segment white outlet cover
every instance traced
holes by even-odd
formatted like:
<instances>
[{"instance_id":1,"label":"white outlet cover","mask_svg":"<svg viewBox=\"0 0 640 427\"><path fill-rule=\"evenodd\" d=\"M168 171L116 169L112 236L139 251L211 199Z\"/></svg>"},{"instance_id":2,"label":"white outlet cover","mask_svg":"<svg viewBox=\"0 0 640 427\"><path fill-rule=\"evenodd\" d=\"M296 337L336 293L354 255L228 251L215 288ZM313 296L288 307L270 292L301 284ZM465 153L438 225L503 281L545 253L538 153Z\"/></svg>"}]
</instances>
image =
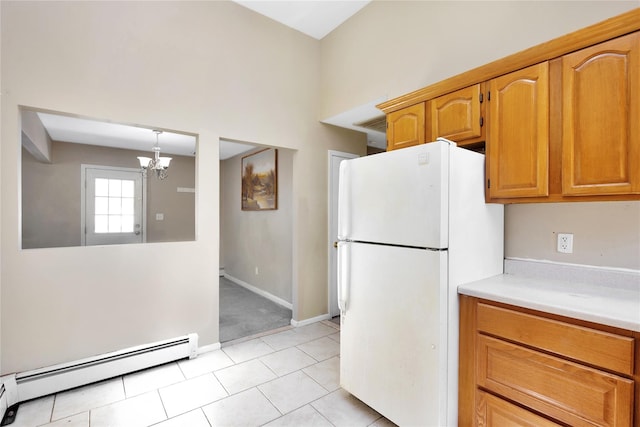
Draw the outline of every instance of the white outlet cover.
<instances>
[{"instance_id":1,"label":"white outlet cover","mask_svg":"<svg viewBox=\"0 0 640 427\"><path fill-rule=\"evenodd\" d=\"M567 254L573 253L573 234L569 233L558 233L557 238L557 251L561 253L569 253Z\"/></svg>"}]
</instances>

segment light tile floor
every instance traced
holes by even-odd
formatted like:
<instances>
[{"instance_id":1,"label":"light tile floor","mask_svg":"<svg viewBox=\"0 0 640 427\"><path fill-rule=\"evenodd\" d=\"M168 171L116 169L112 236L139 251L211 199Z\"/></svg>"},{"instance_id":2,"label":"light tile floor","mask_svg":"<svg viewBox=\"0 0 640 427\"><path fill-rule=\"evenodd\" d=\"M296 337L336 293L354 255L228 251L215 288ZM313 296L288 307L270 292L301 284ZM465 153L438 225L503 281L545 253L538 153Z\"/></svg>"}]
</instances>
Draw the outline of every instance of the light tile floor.
<instances>
[{"instance_id":1,"label":"light tile floor","mask_svg":"<svg viewBox=\"0 0 640 427\"><path fill-rule=\"evenodd\" d=\"M385 427L393 424L339 387L339 326L331 322L320 322L297 328L286 328L249 339L235 341L225 344L222 349L202 354L192 360L183 360L22 403L12 427L56 426L81 427L142 427L146 426L169 427L264 426L346 426L351 427L366 426Z\"/></svg>"}]
</instances>

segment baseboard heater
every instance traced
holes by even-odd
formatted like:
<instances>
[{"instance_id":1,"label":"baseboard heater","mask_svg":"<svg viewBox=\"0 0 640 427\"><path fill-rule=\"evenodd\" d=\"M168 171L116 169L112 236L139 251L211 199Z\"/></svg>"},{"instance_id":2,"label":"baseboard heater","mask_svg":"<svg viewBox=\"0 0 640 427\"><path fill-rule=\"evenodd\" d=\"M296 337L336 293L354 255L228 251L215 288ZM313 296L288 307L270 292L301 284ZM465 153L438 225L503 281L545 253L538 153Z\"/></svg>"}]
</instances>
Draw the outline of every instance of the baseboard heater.
<instances>
[{"instance_id":1,"label":"baseboard heater","mask_svg":"<svg viewBox=\"0 0 640 427\"><path fill-rule=\"evenodd\" d=\"M107 379L177 360L185 358L196 358L198 349L198 334L190 334L172 339L135 347L73 362L16 374L17 396L19 403L24 401Z\"/></svg>"}]
</instances>

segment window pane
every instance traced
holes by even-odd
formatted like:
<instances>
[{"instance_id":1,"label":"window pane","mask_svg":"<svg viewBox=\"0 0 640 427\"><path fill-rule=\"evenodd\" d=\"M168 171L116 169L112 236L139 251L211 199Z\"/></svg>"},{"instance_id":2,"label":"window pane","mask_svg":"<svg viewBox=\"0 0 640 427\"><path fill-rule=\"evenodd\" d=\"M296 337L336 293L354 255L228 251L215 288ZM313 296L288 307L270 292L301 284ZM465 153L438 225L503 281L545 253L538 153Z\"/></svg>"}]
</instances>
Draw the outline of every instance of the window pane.
<instances>
[{"instance_id":1,"label":"window pane","mask_svg":"<svg viewBox=\"0 0 640 427\"><path fill-rule=\"evenodd\" d=\"M110 180L106 179L96 178L95 181L95 195L98 196L108 196L108 181Z\"/></svg>"},{"instance_id":2,"label":"window pane","mask_svg":"<svg viewBox=\"0 0 640 427\"><path fill-rule=\"evenodd\" d=\"M119 233L121 230L121 217L119 216L109 216L109 222L108 226L110 234L111 233Z\"/></svg>"},{"instance_id":3,"label":"window pane","mask_svg":"<svg viewBox=\"0 0 640 427\"><path fill-rule=\"evenodd\" d=\"M94 224L95 233L133 233L135 230L135 218L136 203L135 192L136 180L132 179L112 179L96 178L95 181L96 192L94 202L95 207L94 218Z\"/></svg>"},{"instance_id":4,"label":"window pane","mask_svg":"<svg viewBox=\"0 0 640 427\"><path fill-rule=\"evenodd\" d=\"M122 222L121 223L121 231L130 233L134 231L134 216L132 215L122 215L121 218Z\"/></svg>"},{"instance_id":5,"label":"window pane","mask_svg":"<svg viewBox=\"0 0 640 427\"><path fill-rule=\"evenodd\" d=\"M134 213L134 199L132 198L123 198L122 201L122 214L125 215L133 215Z\"/></svg>"},{"instance_id":6,"label":"window pane","mask_svg":"<svg viewBox=\"0 0 640 427\"><path fill-rule=\"evenodd\" d=\"M95 215L95 223L94 225L95 233L107 233L108 231L108 216L106 215Z\"/></svg>"},{"instance_id":7,"label":"window pane","mask_svg":"<svg viewBox=\"0 0 640 427\"><path fill-rule=\"evenodd\" d=\"M134 197L134 181L132 180L122 180L122 192L121 196L124 197Z\"/></svg>"},{"instance_id":8,"label":"window pane","mask_svg":"<svg viewBox=\"0 0 640 427\"><path fill-rule=\"evenodd\" d=\"M121 209L121 199L116 197L109 197L109 209L108 213L111 215L117 215L121 214L122 210Z\"/></svg>"},{"instance_id":9,"label":"window pane","mask_svg":"<svg viewBox=\"0 0 640 427\"><path fill-rule=\"evenodd\" d=\"M121 195L121 180L115 179L110 179L109 182L109 196L112 197L120 197Z\"/></svg>"},{"instance_id":10,"label":"window pane","mask_svg":"<svg viewBox=\"0 0 640 427\"><path fill-rule=\"evenodd\" d=\"M108 198L106 197L95 197L95 214L108 214Z\"/></svg>"}]
</instances>

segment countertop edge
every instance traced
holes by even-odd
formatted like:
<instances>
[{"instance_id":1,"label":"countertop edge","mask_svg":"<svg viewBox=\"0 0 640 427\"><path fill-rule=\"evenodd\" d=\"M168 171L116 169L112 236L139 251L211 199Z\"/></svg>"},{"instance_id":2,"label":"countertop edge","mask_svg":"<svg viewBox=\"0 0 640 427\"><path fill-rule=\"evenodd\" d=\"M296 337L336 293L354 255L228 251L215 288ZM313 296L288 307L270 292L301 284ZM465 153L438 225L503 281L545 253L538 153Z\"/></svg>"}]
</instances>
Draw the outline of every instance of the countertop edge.
<instances>
[{"instance_id":1,"label":"countertop edge","mask_svg":"<svg viewBox=\"0 0 640 427\"><path fill-rule=\"evenodd\" d=\"M596 313L590 313L564 307L557 307L527 299L505 297L489 291L466 285L461 285L457 288L459 294L515 306L571 318L613 327L620 328L636 332L640 332L640 322L629 321L622 319L618 319Z\"/></svg>"}]
</instances>

